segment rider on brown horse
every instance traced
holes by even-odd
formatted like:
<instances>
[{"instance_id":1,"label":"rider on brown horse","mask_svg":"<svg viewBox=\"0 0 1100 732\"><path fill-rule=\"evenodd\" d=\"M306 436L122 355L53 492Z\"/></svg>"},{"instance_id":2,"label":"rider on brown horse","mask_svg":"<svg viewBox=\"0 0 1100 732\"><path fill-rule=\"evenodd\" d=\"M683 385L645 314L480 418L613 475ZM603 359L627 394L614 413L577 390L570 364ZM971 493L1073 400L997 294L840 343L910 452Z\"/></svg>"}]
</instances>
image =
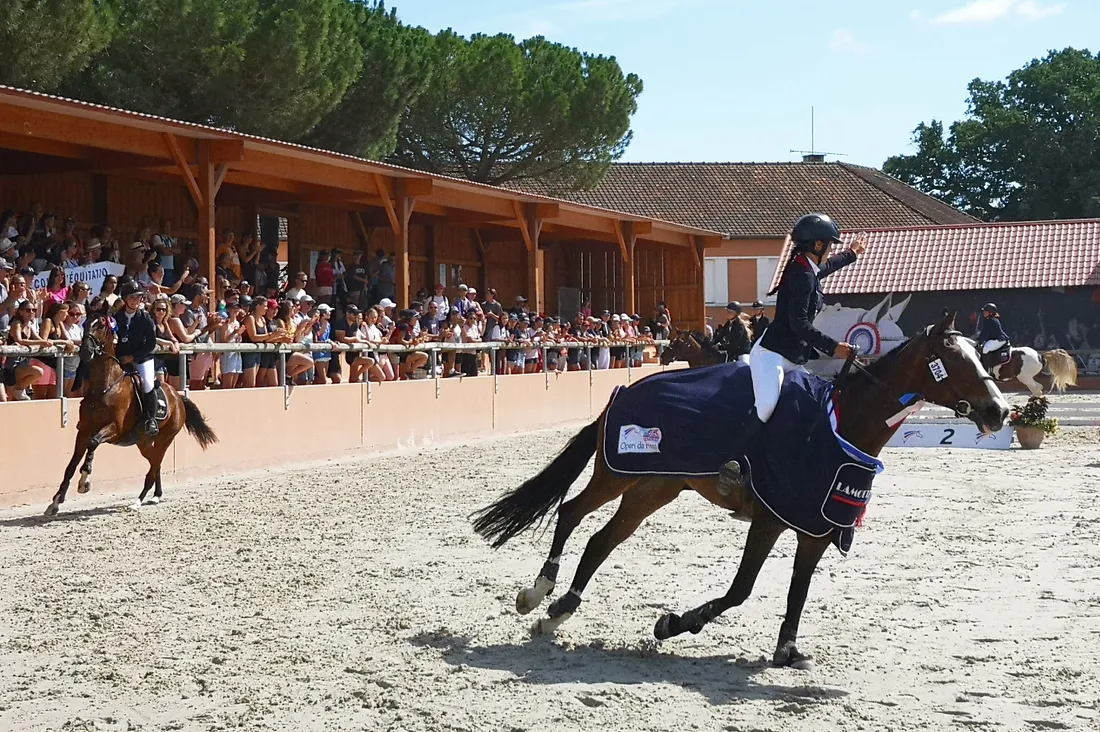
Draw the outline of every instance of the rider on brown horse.
<instances>
[{"instance_id":1,"label":"rider on brown horse","mask_svg":"<svg viewBox=\"0 0 1100 732\"><path fill-rule=\"evenodd\" d=\"M820 279L854 261L866 248L862 239L857 239L847 251L827 258L831 244L841 241L839 227L829 216L817 213L805 215L796 221L791 233L793 255L786 266L777 289L776 318L750 352L750 364L755 405L744 418L731 454L736 457L725 465L719 477L718 490L722 496L731 495L741 480L738 458L742 456L744 447L761 431L776 407L786 372L801 369L808 360L818 358L818 352L846 360L853 350L851 344L839 343L816 328L812 323L825 304Z\"/></svg>"},{"instance_id":2,"label":"rider on brown horse","mask_svg":"<svg viewBox=\"0 0 1100 732\"><path fill-rule=\"evenodd\" d=\"M129 363L140 379L140 399L144 422L144 430L150 438L155 437L159 431L155 415L156 406L155 377L153 355L156 345L156 326L147 311L140 309L143 299L143 291L136 282L129 282L122 286L120 293L124 306L116 315L118 343L116 353L119 363L125 368Z\"/></svg>"},{"instance_id":3,"label":"rider on brown horse","mask_svg":"<svg viewBox=\"0 0 1100 732\"><path fill-rule=\"evenodd\" d=\"M715 331L713 340L716 347L726 355L726 362L741 361L748 362L747 358L752 346L752 340L742 317L742 305L735 301L729 303L726 308L728 320Z\"/></svg>"}]
</instances>

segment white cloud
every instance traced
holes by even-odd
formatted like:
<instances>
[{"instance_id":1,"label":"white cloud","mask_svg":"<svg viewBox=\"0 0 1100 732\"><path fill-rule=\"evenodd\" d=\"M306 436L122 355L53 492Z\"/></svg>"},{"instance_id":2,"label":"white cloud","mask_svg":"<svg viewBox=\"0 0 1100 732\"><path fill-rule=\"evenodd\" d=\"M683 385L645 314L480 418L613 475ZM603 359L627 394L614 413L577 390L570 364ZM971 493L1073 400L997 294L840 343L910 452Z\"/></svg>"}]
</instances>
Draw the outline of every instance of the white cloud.
<instances>
[{"instance_id":1,"label":"white cloud","mask_svg":"<svg viewBox=\"0 0 1100 732\"><path fill-rule=\"evenodd\" d=\"M849 29L841 27L836 29L832 34L830 40L830 49L836 52L861 55L865 55L870 52L870 48L855 37Z\"/></svg>"},{"instance_id":2,"label":"white cloud","mask_svg":"<svg viewBox=\"0 0 1100 732\"><path fill-rule=\"evenodd\" d=\"M1059 14L1065 9L1065 3L1041 3L1034 0L973 0L967 4L943 13L932 18L932 24L976 24L989 23L1006 19L1014 19L1026 21L1033 21ZM914 11L909 17L916 19L920 11Z\"/></svg>"}]
</instances>

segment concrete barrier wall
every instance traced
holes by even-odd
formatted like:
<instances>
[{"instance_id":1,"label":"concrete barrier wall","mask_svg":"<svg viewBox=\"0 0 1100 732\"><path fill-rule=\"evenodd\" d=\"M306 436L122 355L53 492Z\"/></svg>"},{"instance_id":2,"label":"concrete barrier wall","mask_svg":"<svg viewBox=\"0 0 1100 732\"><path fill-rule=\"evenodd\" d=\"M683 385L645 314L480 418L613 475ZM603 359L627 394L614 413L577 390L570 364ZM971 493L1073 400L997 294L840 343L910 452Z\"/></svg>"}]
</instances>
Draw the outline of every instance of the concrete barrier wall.
<instances>
[{"instance_id":1,"label":"concrete barrier wall","mask_svg":"<svg viewBox=\"0 0 1100 732\"><path fill-rule=\"evenodd\" d=\"M521 375L397 382L380 385L351 384L297 387L291 392L289 408L285 408L282 388L190 392L191 397L220 439L204 452L186 431L177 437L163 461L164 478L224 473L266 466L283 467L322 458L383 451L496 434L510 434L593 418L602 412L614 388L663 370L659 365L637 369ZM67 400L68 425L61 427L61 402L52 400L0 404L5 437L0 458L0 506L47 502L58 485L74 447L80 400ZM132 481L136 492L149 466L137 449L105 445L97 450L93 477L96 485Z\"/></svg>"}]
</instances>

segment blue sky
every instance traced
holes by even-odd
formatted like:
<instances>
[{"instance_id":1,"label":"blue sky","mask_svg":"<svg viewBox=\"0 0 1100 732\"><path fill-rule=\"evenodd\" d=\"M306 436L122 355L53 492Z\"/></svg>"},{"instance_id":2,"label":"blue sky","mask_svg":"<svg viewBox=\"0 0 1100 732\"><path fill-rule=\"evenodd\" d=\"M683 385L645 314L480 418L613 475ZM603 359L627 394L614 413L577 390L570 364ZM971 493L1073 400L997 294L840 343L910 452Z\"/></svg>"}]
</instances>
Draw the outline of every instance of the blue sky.
<instances>
[{"instance_id":1,"label":"blue sky","mask_svg":"<svg viewBox=\"0 0 1100 732\"><path fill-rule=\"evenodd\" d=\"M625 71L639 74L645 87L631 125L635 136L624 161L778 161L799 159L788 150L810 148L810 107L815 107L816 150L847 154L829 159L879 167L889 155L911 151L911 131L919 122L934 119L953 121L966 115L966 86L972 78L997 79L1050 50L1071 46L1100 51L1100 0L755 0L478 0L470 4L449 0L391 0L403 21L435 31L449 26L461 34L507 32L520 38L538 34L584 51L615 56Z\"/></svg>"}]
</instances>

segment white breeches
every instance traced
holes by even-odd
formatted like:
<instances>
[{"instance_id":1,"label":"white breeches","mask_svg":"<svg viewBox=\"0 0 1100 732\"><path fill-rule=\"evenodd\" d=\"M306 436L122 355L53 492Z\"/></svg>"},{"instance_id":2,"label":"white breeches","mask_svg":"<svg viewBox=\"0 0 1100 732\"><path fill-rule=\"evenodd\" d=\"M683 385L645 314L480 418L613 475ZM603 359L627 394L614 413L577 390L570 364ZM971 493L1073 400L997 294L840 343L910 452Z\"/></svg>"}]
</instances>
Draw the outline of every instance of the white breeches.
<instances>
[{"instance_id":1,"label":"white breeches","mask_svg":"<svg viewBox=\"0 0 1100 732\"><path fill-rule=\"evenodd\" d=\"M765 423L769 420L773 413L779 398L782 385L787 372L798 370L805 370L802 366L795 364L779 354L762 347L759 341L753 347L750 354L749 363L754 393L755 406L759 419Z\"/></svg>"},{"instance_id":2,"label":"white breeches","mask_svg":"<svg viewBox=\"0 0 1100 732\"><path fill-rule=\"evenodd\" d=\"M150 360L142 363L134 363L135 368L140 378L142 393L148 393L152 391L154 387L154 379L155 375L154 368L154 361Z\"/></svg>"},{"instance_id":3,"label":"white breeches","mask_svg":"<svg viewBox=\"0 0 1100 732\"><path fill-rule=\"evenodd\" d=\"M991 340L984 342L982 348L982 353L988 353L993 352L1007 344L1007 341L1001 340Z\"/></svg>"}]
</instances>

